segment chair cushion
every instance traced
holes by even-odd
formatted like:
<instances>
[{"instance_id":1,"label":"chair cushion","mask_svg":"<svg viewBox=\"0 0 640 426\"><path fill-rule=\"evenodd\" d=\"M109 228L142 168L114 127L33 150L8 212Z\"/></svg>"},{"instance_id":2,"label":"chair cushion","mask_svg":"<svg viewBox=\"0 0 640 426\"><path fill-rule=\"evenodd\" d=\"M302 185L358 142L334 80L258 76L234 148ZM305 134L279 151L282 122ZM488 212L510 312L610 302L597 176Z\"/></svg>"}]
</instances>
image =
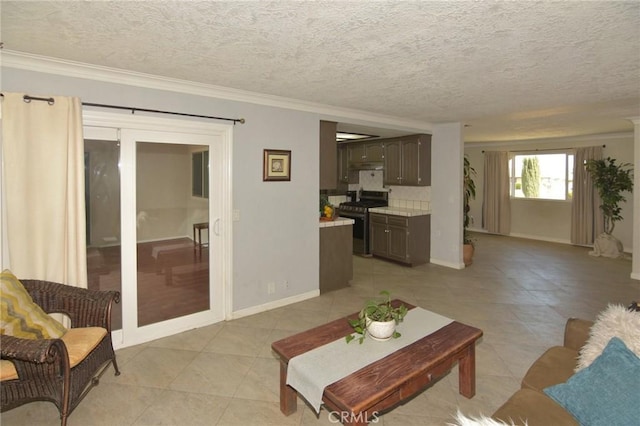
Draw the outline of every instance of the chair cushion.
<instances>
[{"instance_id":1,"label":"chair cushion","mask_svg":"<svg viewBox=\"0 0 640 426\"><path fill-rule=\"evenodd\" d=\"M101 327L87 327L85 328L73 328L68 330L62 338L67 350L69 358L70 366L72 368L81 362L101 341L107 333L107 330ZM18 378L17 370L11 361L2 359L0 362L0 381L5 380L10 380Z\"/></svg>"},{"instance_id":2,"label":"chair cushion","mask_svg":"<svg viewBox=\"0 0 640 426\"><path fill-rule=\"evenodd\" d=\"M67 349L71 368L75 366L83 360L100 342L107 333L107 330L101 327L87 327L83 328L75 328L69 329L62 339Z\"/></svg>"},{"instance_id":3,"label":"chair cushion","mask_svg":"<svg viewBox=\"0 0 640 426\"><path fill-rule=\"evenodd\" d=\"M640 407L640 358L630 351L621 339L614 337L609 342L600 356L595 359L589 366L579 371L564 383L547 388L543 391L570 412L581 424L597 426L622 425L638 424L638 407Z\"/></svg>"},{"instance_id":4,"label":"chair cushion","mask_svg":"<svg viewBox=\"0 0 640 426\"><path fill-rule=\"evenodd\" d=\"M0 381L8 380L12 380L18 378L17 370L12 362L8 360L2 359L0 362Z\"/></svg>"},{"instance_id":5,"label":"chair cushion","mask_svg":"<svg viewBox=\"0 0 640 426\"><path fill-rule=\"evenodd\" d=\"M65 334L66 330L64 326L46 313L35 303L20 281L7 269L0 274L0 299L1 303L0 320L0 333L26 339L39 339L60 338Z\"/></svg>"},{"instance_id":6,"label":"chair cushion","mask_svg":"<svg viewBox=\"0 0 640 426\"><path fill-rule=\"evenodd\" d=\"M509 423L513 422L517 425L540 426L578 426L578 422L574 419L572 415L559 405L552 399L540 392L528 389L520 389L509 398L492 416L494 419Z\"/></svg>"},{"instance_id":7,"label":"chair cushion","mask_svg":"<svg viewBox=\"0 0 640 426\"><path fill-rule=\"evenodd\" d=\"M556 346L550 348L546 351L532 364L522 380L521 384L522 388L526 388L540 392L547 387L560 383L563 383L574 374L574 369L576 365L577 351L561 346Z\"/></svg>"}]
</instances>

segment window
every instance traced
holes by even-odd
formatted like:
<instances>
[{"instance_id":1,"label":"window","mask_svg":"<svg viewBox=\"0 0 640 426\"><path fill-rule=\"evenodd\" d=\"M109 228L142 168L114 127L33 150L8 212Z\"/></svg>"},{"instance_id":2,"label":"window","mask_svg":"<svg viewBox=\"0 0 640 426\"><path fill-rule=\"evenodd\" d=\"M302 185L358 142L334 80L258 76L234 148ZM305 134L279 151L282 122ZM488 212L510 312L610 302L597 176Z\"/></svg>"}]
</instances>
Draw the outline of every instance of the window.
<instances>
[{"instance_id":1,"label":"window","mask_svg":"<svg viewBox=\"0 0 640 426\"><path fill-rule=\"evenodd\" d=\"M208 151L192 152L192 195L196 197L208 198L208 187L209 175L208 171L209 158Z\"/></svg>"},{"instance_id":2,"label":"window","mask_svg":"<svg viewBox=\"0 0 640 426\"><path fill-rule=\"evenodd\" d=\"M517 154L512 154L509 162L511 193L511 197L516 198L560 200L571 200L573 189L573 173L574 153L568 152Z\"/></svg>"}]
</instances>

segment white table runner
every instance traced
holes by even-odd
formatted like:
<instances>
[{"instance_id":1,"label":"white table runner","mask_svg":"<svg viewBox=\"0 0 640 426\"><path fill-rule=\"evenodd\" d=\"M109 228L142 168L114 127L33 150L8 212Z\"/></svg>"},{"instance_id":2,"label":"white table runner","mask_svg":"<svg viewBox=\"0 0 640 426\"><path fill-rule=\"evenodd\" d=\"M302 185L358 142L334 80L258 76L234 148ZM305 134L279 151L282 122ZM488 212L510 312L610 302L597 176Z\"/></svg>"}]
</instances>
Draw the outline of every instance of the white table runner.
<instances>
[{"instance_id":1,"label":"white table runner","mask_svg":"<svg viewBox=\"0 0 640 426\"><path fill-rule=\"evenodd\" d=\"M291 386L309 402L318 414L322 403L322 397L325 387L404 347L409 345L453 322L450 318L416 307L408 312L403 322L397 326L397 331L402 334L400 338L382 342L374 340L367 336L361 345L356 338L347 345L344 337L291 359L288 364L287 375L287 384Z\"/></svg>"}]
</instances>

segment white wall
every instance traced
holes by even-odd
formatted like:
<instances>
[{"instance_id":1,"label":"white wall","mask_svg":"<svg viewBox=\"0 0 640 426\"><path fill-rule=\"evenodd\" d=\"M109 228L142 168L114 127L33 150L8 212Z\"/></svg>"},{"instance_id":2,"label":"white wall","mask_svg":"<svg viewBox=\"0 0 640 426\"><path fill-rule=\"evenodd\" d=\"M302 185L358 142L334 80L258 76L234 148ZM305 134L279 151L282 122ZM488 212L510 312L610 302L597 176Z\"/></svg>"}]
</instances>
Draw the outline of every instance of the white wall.
<instances>
[{"instance_id":1,"label":"white wall","mask_svg":"<svg viewBox=\"0 0 640 426\"><path fill-rule=\"evenodd\" d=\"M315 291L319 289L319 236L317 218L317 202L319 182L318 142L319 132L319 114L159 90L3 67L2 72L2 90L40 95L78 96L85 102L121 105L198 114L246 119L246 123L235 125L233 147L233 208L240 211L240 221L234 223L233 241L234 253L233 311L236 311ZM262 182L263 152L264 148L292 150L291 182ZM267 294L267 282L274 282L278 288L274 294Z\"/></svg>"},{"instance_id":2,"label":"white wall","mask_svg":"<svg viewBox=\"0 0 640 426\"><path fill-rule=\"evenodd\" d=\"M633 198L634 212L633 221L635 225L633 231L633 246L637 254L640 250L640 117L636 117L630 120L634 123L634 190ZM635 255L632 260L632 267L631 278L638 280L640 280L640 255Z\"/></svg>"},{"instance_id":3,"label":"white wall","mask_svg":"<svg viewBox=\"0 0 640 426\"><path fill-rule=\"evenodd\" d=\"M599 145L607 145L603 150L604 157L615 158L618 163L634 163L634 137L632 133L624 134L596 135L585 137L537 140L524 142L485 144L480 145L472 144L466 144L465 151L478 174L476 181L477 192L475 200L471 202L471 213L475 220L472 229L480 230L482 226L482 202L484 191L483 185L484 175L484 159L483 150L507 151L512 150L529 150L564 147L568 148ZM566 243L570 243L571 225L571 203L566 201L554 201L511 199L511 235L527 238ZM630 253L633 249L633 194L627 194L627 202L622 204L622 215L625 220L617 222L613 235L623 243L624 250Z\"/></svg>"},{"instance_id":4,"label":"white wall","mask_svg":"<svg viewBox=\"0 0 640 426\"><path fill-rule=\"evenodd\" d=\"M436 264L459 269L464 268L462 257L463 221L462 211L463 199L462 177L463 173L463 146L462 125L458 123L447 123L434 126L432 140L431 231L431 262Z\"/></svg>"},{"instance_id":5,"label":"white wall","mask_svg":"<svg viewBox=\"0 0 640 426\"><path fill-rule=\"evenodd\" d=\"M188 145L177 145L153 143L137 144L137 172L136 183L138 187L136 191L136 206L138 213L145 213L146 219L138 223L137 242L185 237L191 235L191 222L187 222L189 201L191 192L191 158Z\"/></svg>"}]
</instances>

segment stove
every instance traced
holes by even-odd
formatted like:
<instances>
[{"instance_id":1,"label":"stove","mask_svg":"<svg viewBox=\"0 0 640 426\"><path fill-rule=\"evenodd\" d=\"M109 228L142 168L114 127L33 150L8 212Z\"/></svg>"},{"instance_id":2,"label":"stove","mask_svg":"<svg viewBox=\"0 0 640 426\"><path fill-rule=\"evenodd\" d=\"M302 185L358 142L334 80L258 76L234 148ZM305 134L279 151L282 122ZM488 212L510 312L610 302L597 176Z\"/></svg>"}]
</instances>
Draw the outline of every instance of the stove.
<instances>
[{"instance_id":1,"label":"stove","mask_svg":"<svg viewBox=\"0 0 640 426\"><path fill-rule=\"evenodd\" d=\"M388 205L388 192L380 191L360 191L360 195L359 200L344 202L339 205L339 215L343 217L354 219L353 232L353 247L354 253L366 256L370 256L369 237L369 209L376 207L383 207Z\"/></svg>"},{"instance_id":2,"label":"stove","mask_svg":"<svg viewBox=\"0 0 640 426\"><path fill-rule=\"evenodd\" d=\"M388 193L381 191L360 191L360 199L357 201L352 201L344 202L339 205L340 212L366 213L369 208L388 206Z\"/></svg>"}]
</instances>

